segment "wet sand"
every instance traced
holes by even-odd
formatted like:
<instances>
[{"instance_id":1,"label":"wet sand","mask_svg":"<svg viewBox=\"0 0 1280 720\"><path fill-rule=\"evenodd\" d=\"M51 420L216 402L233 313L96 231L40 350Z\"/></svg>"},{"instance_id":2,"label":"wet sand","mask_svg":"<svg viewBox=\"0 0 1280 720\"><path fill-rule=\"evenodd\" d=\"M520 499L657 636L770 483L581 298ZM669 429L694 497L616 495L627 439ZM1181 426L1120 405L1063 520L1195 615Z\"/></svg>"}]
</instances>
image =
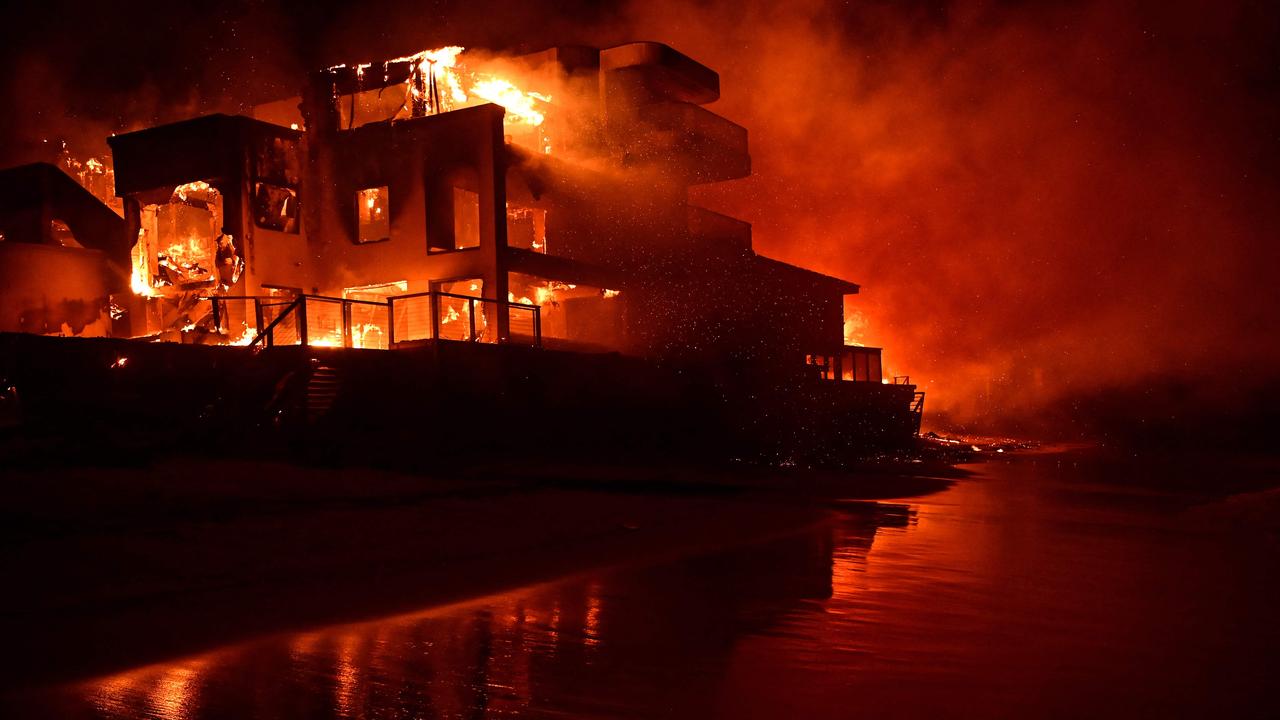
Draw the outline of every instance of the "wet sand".
<instances>
[{"instance_id":1,"label":"wet sand","mask_svg":"<svg viewBox=\"0 0 1280 720\"><path fill-rule=\"evenodd\" d=\"M1280 465L1274 459L1148 458L1037 451L968 466L951 478L793 473L762 475L654 468L606 473L600 468L499 468L447 481L374 474L360 489L322 471L276 472L247 505L264 509L257 520L226 512L183 532L154 533L187 548L198 538L239 536L233 548L208 556L244 558L251 540L274 537L296 575L273 569L259 584L223 590L198 586L212 575L187 568L186 591L127 603L113 646L104 641L104 605L93 605L78 622L66 611L13 631L21 641L8 656L63 669L43 677L43 687L11 686L0 694L0 709L15 717L99 718L650 717L1275 717L1280 707L1271 679L1280 659L1280 630L1272 607L1280 589L1280 535L1273 510L1280 506ZM209 480L187 484L201 508L241 503L241 481L222 491ZM293 546L279 538L280 504L306 517ZM296 572L317 542L329 551L329 575ZM375 547L387 558L376 572L359 565ZM70 679L65 669L92 652L99 655ZM276 535L244 533L259 521L276 528ZM335 522L362 531L328 539ZM188 507L186 493L155 507Z\"/></svg>"},{"instance_id":2,"label":"wet sand","mask_svg":"<svg viewBox=\"0 0 1280 720\"><path fill-rule=\"evenodd\" d=\"M817 522L828 497L880 497L931 492L947 486L947 479L891 472L813 473L671 467L622 468L508 464L470 467L428 477L360 469L325 469L273 463L170 459L137 467L70 467L11 473L6 482L3 576L12 579L0 600L0 628L18 662L0 676L7 687L60 682L118 670L261 635L385 615L479 595L588 569L646 561L766 538ZM938 466L933 474L956 474Z\"/></svg>"}]
</instances>

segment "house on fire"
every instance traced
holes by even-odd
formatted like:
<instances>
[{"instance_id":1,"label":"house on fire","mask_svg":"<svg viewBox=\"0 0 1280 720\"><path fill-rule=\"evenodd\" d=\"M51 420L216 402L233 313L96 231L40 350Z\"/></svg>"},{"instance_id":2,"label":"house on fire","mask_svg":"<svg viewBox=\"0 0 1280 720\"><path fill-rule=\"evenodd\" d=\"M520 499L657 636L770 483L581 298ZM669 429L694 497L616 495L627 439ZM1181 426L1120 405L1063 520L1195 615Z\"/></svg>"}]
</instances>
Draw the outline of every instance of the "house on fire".
<instances>
[{"instance_id":1,"label":"house on fire","mask_svg":"<svg viewBox=\"0 0 1280 720\"><path fill-rule=\"evenodd\" d=\"M779 398L803 386L822 399L795 411L839 414L841 407L856 407L897 436L918 431L922 397L911 385L882 378L880 349L845 345L843 307L858 285L755 254L749 224L690 203L689 187L749 176L747 130L703 107L720 97L717 73L662 43L640 42L610 48L562 47L515 58L487 58L449 47L380 63L339 66L311 73L299 97L259 106L252 117L213 115L110 137L116 195L123 201L123 221L48 165L0 171L4 304L0 330L161 340L191 345L409 350L447 343L532 347L570 363L583 354L616 354L773 389ZM17 197L22 173L40 177L46 191ZM84 280L50 292L47 278L67 277L74 267Z\"/></svg>"}]
</instances>

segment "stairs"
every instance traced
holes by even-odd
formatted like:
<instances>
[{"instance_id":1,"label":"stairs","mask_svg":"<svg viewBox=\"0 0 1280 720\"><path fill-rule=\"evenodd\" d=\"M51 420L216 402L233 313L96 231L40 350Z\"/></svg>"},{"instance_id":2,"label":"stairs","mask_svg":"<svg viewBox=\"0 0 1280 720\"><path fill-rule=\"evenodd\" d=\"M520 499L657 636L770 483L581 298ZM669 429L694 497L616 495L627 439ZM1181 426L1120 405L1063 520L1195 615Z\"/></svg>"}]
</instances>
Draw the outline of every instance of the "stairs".
<instances>
[{"instance_id":1,"label":"stairs","mask_svg":"<svg viewBox=\"0 0 1280 720\"><path fill-rule=\"evenodd\" d=\"M328 413L337 397L340 385L338 373L334 368L319 363L313 360L313 368L306 385L305 400L305 406L307 421L312 424Z\"/></svg>"},{"instance_id":2,"label":"stairs","mask_svg":"<svg viewBox=\"0 0 1280 720\"><path fill-rule=\"evenodd\" d=\"M917 390L914 394L911 409L913 417L915 435L919 435L922 421L925 393Z\"/></svg>"}]
</instances>

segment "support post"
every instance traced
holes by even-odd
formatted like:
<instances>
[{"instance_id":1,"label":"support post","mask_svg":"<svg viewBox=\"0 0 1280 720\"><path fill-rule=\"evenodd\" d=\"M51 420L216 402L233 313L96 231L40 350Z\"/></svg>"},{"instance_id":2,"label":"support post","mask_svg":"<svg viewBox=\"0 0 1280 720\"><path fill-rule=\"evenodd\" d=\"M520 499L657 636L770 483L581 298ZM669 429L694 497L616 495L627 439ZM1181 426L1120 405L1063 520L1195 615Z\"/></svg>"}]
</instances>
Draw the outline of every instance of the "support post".
<instances>
[{"instance_id":1,"label":"support post","mask_svg":"<svg viewBox=\"0 0 1280 720\"><path fill-rule=\"evenodd\" d=\"M392 349L395 344L395 322L394 307L395 297L389 297L387 305L388 309L387 325L388 349Z\"/></svg>"},{"instance_id":2,"label":"support post","mask_svg":"<svg viewBox=\"0 0 1280 720\"><path fill-rule=\"evenodd\" d=\"M432 290L429 295L431 320L431 339L435 340L439 340L440 325L439 321L440 313L440 304L438 291Z\"/></svg>"},{"instance_id":3,"label":"support post","mask_svg":"<svg viewBox=\"0 0 1280 720\"><path fill-rule=\"evenodd\" d=\"M353 344L351 321L351 303L344 300L341 304L341 308L344 348L351 348Z\"/></svg>"},{"instance_id":4,"label":"support post","mask_svg":"<svg viewBox=\"0 0 1280 720\"><path fill-rule=\"evenodd\" d=\"M307 305L306 300L306 295L301 295L297 301L297 314L295 321L297 325L300 345L305 346L309 345L308 339L307 316L306 309Z\"/></svg>"}]
</instances>

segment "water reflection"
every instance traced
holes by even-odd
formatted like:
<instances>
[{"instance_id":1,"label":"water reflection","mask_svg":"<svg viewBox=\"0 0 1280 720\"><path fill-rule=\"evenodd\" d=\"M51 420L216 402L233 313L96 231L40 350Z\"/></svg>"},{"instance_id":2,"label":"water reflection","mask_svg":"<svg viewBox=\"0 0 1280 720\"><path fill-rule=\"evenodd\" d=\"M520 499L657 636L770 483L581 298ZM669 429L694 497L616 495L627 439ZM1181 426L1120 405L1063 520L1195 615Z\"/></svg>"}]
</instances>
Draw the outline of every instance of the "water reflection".
<instances>
[{"instance_id":1,"label":"water reflection","mask_svg":"<svg viewBox=\"0 0 1280 720\"><path fill-rule=\"evenodd\" d=\"M55 691L35 702L41 713L69 718L733 717L842 717L857 714L972 716L1200 715L1210 711L1248 713L1268 701L1266 669L1275 665L1278 635L1268 604L1277 586L1275 549L1242 545L1236 534L1187 526L1188 516L1160 503L1136 502L1133 492L1078 482L1053 468L1014 465L985 467L983 476L912 503L846 503L825 522L798 533L714 554L589 574L410 615L252 642Z\"/></svg>"},{"instance_id":2,"label":"water reflection","mask_svg":"<svg viewBox=\"0 0 1280 720\"><path fill-rule=\"evenodd\" d=\"M907 527L913 515L906 507L871 503L836 513L831 522L764 543L656 566L595 573L416 614L247 643L192 658L123 673L64 690L48 701L60 717L191 719L265 717L352 718L412 717L437 718L531 715L650 716L674 711L691 716L712 712L716 687L727 671L737 639L745 633L767 632L802 603L824 601L836 593L851 591L879 527Z\"/></svg>"}]
</instances>

